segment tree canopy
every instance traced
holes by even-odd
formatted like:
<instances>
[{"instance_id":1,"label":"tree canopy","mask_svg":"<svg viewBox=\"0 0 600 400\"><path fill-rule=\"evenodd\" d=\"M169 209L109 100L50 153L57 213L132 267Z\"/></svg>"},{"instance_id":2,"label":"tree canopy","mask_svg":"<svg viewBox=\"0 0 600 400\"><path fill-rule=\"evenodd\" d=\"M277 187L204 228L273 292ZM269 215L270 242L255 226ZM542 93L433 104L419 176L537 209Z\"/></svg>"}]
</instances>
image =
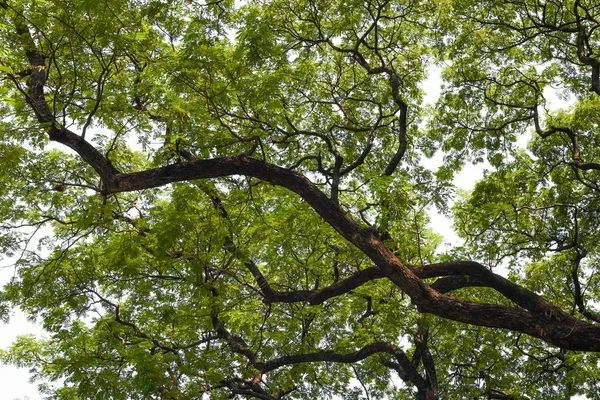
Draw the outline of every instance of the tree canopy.
<instances>
[{"instance_id":1,"label":"tree canopy","mask_svg":"<svg viewBox=\"0 0 600 400\"><path fill-rule=\"evenodd\" d=\"M600 379L600 4L593 0L215 0L0 0L0 167L0 249L15 273L0 293L0 309L5 320L18 307L45 327L47 337L24 336L0 354L2 361L29 368L49 399L316 399L397 399L480 398L499 399L597 398ZM486 173L470 192L454 189L455 174L475 163L486 163ZM452 219L462 244L449 247L429 218L436 209ZM441 94L434 107L424 103L423 83L434 69L441 71ZM554 92L572 104L568 109L550 109L547 98Z\"/></svg>"}]
</instances>

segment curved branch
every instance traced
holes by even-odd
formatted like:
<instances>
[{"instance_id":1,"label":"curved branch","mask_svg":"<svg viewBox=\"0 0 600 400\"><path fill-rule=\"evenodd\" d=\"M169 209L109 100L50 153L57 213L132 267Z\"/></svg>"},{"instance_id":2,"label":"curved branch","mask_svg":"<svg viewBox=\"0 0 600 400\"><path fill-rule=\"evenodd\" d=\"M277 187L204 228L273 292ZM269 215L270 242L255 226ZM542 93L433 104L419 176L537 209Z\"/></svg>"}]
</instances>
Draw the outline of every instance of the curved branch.
<instances>
[{"instance_id":1,"label":"curved branch","mask_svg":"<svg viewBox=\"0 0 600 400\"><path fill-rule=\"evenodd\" d=\"M133 191L157 187L176 182L236 175L251 176L284 187L298 194L329 224L345 238L361 250L374 262L384 275L405 292L421 312L429 312L445 318L476 325L515 330L537 337L565 348L584 350L600 350L600 328L590 325L564 313L538 296L500 277L483 274L486 268L476 263L460 262L453 264L455 273L448 269L452 264L414 271L399 260L371 230L364 228L348 217L342 209L322 192L305 176L271 164L244 156L237 156L173 164L165 167L130 173L114 173L108 162L101 164L99 174L104 177L105 193ZM452 298L423 283L420 278L454 274L465 274L465 272L488 279L489 285L529 311L489 304L474 303ZM365 277L359 279L341 282L329 289L334 293L339 290L345 290ZM81 156L86 160L91 158L89 152L92 145L76 146ZM85 143L80 137L65 136ZM455 268L471 267L459 273ZM329 297L323 292L321 299ZM92 155L98 154L94 149Z\"/></svg>"},{"instance_id":2,"label":"curved branch","mask_svg":"<svg viewBox=\"0 0 600 400\"><path fill-rule=\"evenodd\" d=\"M495 274L483 265L473 261L455 261L443 263L433 264L415 268L415 273L422 279L435 277L450 276L448 279L468 277L462 281L464 286L457 286L450 290L468 286L484 286L495 289L498 292L521 307L534 313L547 313L550 311L554 312L554 306L536 294L518 285L499 275ZM438 281L433 286L443 286L445 283ZM457 284L459 280L454 279Z\"/></svg>"},{"instance_id":3,"label":"curved branch","mask_svg":"<svg viewBox=\"0 0 600 400\"><path fill-rule=\"evenodd\" d=\"M399 142L397 151L383 173L386 175L392 175L406 152L407 146L407 127L408 123L407 120L408 106L405 101L401 97L399 92L400 86L400 81L396 73L390 70L388 72L390 84L394 101L400 110L400 114L398 120L399 125L398 130L398 140Z\"/></svg>"},{"instance_id":4,"label":"curved branch","mask_svg":"<svg viewBox=\"0 0 600 400\"><path fill-rule=\"evenodd\" d=\"M251 176L286 188L298 194L328 223L345 238L364 252L381 270L384 275L404 291L421 312L428 312L450 319L475 325L509 329L526 333L562 347L577 350L591 350L600 351L600 328L577 319L563 312L533 293L499 276L490 273L480 264L466 261L432 266L414 272L400 261L369 229L365 229L349 218L343 210L304 176L277 166L243 156L197 161L127 174L116 174L105 183L107 193L138 190L160 186L180 181L236 175ZM420 278L428 277L467 274L485 279L489 285L525 309L520 309L490 304L475 303L456 299L443 294L421 282Z\"/></svg>"},{"instance_id":5,"label":"curved branch","mask_svg":"<svg viewBox=\"0 0 600 400\"><path fill-rule=\"evenodd\" d=\"M372 148L373 144L373 136L374 128L371 128L368 133L368 141L363 151L355 161L340 172L340 176L346 175L348 173L352 171L362 164L363 164L367 156L370 152Z\"/></svg>"},{"instance_id":6,"label":"curved branch","mask_svg":"<svg viewBox=\"0 0 600 400\"><path fill-rule=\"evenodd\" d=\"M312 353L289 355L285 356L263 363L261 371L267 373L283 366L311 362L326 362L349 363L354 363L362 360L376 353L386 353L392 355L399 353L403 353L399 347L385 342L376 342L351 353L337 353L333 351L323 351Z\"/></svg>"},{"instance_id":7,"label":"curved branch","mask_svg":"<svg viewBox=\"0 0 600 400\"><path fill-rule=\"evenodd\" d=\"M153 188L177 182L237 175L252 177L289 189L297 194L343 237L359 249L374 262L384 275L408 295L419 311L430 313L449 319L480 326L508 329L528 334L567 349L577 350L600 351L600 327L581 321L553 306L535 294L496 275L484 272L485 268L480 264L469 262L448 263L443 266L430 266L420 274L435 276L430 272L446 269L445 275L470 275L486 281L488 285L519 305L522 309L498 305L465 301L443 294L421 281L421 277L401 261L372 231L361 226L305 176L281 167L245 156L238 156L192 161L133 173L119 173L88 141L57 124L44 98L44 86L47 78L44 55L35 49L35 45L27 28L22 21L17 24L32 71L28 83L28 100L42 126L49 125L49 138L75 150L99 175L105 186L105 194ZM370 73L388 73L393 90L398 88L394 83L397 76L387 67L371 68L356 50L351 50L352 55ZM403 157L402 146L394 158ZM406 127L402 122L403 111L401 106L401 130ZM396 168L391 163L386 170ZM393 93L395 101L402 100ZM467 272L458 272L463 267Z\"/></svg>"},{"instance_id":8,"label":"curved branch","mask_svg":"<svg viewBox=\"0 0 600 400\"><path fill-rule=\"evenodd\" d=\"M49 139L60 143L70 148L79 154L99 175L104 182L110 176L118 172L106 158L93 146L82 137L61 126L56 120L45 98L44 87L48 77L45 62L47 57L36 48L29 29L21 17L17 15L13 21L15 25L28 59L30 76L27 82L28 90L26 94L26 101L31 107L42 126L47 128Z\"/></svg>"},{"instance_id":9,"label":"curved branch","mask_svg":"<svg viewBox=\"0 0 600 400\"><path fill-rule=\"evenodd\" d=\"M582 23L582 20L579 14L579 8L582 8L580 0L576 0L573 7L573 11L576 19L577 29L576 40L577 56L580 62L587 65L592 69L590 90L600 95L600 61L597 59L591 56L589 51L586 51L586 43L589 43L589 38Z\"/></svg>"},{"instance_id":10,"label":"curved branch","mask_svg":"<svg viewBox=\"0 0 600 400\"><path fill-rule=\"evenodd\" d=\"M268 304L273 303L291 303L308 301L312 305L319 305L329 299L351 291L369 281L385 277L382 272L378 267L371 267L357 272L349 277L324 288L319 290L308 290L280 291L274 290L253 260L249 260L245 257L241 257L240 252L230 233L225 239L225 249L240 259L248 269L255 279L264 298L263 302ZM215 189L209 189L205 187L200 187L209 197L214 207L225 221L229 224L229 214L223 204L222 200Z\"/></svg>"},{"instance_id":11,"label":"curved branch","mask_svg":"<svg viewBox=\"0 0 600 400\"><path fill-rule=\"evenodd\" d=\"M384 275L380 269L376 267L371 267L357 272L349 277L324 288L319 290L301 290L285 292L273 290L270 285L254 263L250 262L248 267L255 278L264 296L264 303L290 303L307 301L312 305L319 305L332 298L349 292L372 280L384 278Z\"/></svg>"},{"instance_id":12,"label":"curved branch","mask_svg":"<svg viewBox=\"0 0 600 400\"><path fill-rule=\"evenodd\" d=\"M334 351L321 351L310 353L287 355L268 361L263 361L258 358L257 354L249 348L244 339L229 332L219 319L217 313L212 313L212 322L218 336L226 341L227 345L232 351L245 357L248 361L258 372L252 380L232 380L242 384L243 388L251 393L269 396L259 385L263 375L282 367L296 364L322 362L349 363L355 363L376 354L382 353L392 355L396 361L381 360L382 364L397 371L401 379L414 384L420 393L434 387L437 392L437 381L432 359L426 344L427 336L420 331L414 338L426 369L427 380L423 378L417 371L419 360L411 361L400 347L386 342L376 342L365 346L354 352L348 353L338 353Z\"/></svg>"}]
</instances>

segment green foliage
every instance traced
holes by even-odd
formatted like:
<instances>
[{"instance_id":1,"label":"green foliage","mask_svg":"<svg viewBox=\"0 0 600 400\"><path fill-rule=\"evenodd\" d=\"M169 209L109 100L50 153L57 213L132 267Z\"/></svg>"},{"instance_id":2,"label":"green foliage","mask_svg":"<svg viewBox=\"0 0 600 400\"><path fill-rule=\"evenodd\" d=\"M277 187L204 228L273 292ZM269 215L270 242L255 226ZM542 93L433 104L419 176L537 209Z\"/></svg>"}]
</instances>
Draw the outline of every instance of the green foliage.
<instances>
[{"instance_id":1,"label":"green foliage","mask_svg":"<svg viewBox=\"0 0 600 400\"><path fill-rule=\"evenodd\" d=\"M438 398L598 398L599 355L565 350L519 332L468 325L420 313L396 282L381 275L327 296L363 273L383 274L368 253L336 228L296 193L248 173L203 180L179 179L178 173L198 160L244 156L293 171L316 185L349 220L414 271L457 260L475 260L580 319L599 323L600 113L598 7L593 1L562 2L474 0L382 1L328 0L268 1L106 1L0 0L0 254L14 269L14 276L0 291L0 316L4 321L17 306L46 329L46 339L24 336L0 353L1 361L29 369L48 399L222 399L235 397L315 399L424 398L426 389L436 388ZM444 294L460 300L518 308L507 296L467 275L452 272L448 276L430 275L420 283L433 286L461 275L467 283ZM139 191L112 193L98 157L121 174L149 170L157 175L169 164L169 178ZM432 209L453 217L461 243L442 247L443 233L429 222ZM471 191L455 191L453 179L460 170L485 161L487 170ZM423 106L425 72L440 68L442 92L434 107ZM572 107L547 111L550 92L558 86ZM43 99L53 119L43 122L35 80L43 72ZM395 347L349 361L350 356L382 343ZM38 51L45 65L31 65ZM84 142L98 153L81 151ZM61 138L66 129L78 135Z\"/></svg>"}]
</instances>

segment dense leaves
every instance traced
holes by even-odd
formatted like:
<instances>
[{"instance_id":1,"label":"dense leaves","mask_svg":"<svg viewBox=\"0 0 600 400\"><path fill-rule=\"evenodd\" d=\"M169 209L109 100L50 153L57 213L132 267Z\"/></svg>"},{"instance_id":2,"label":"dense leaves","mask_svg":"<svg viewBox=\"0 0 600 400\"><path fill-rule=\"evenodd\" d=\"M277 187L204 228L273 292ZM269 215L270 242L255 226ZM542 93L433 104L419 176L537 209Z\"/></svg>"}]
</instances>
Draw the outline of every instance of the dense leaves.
<instances>
[{"instance_id":1,"label":"dense leaves","mask_svg":"<svg viewBox=\"0 0 600 400\"><path fill-rule=\"evenodd\" d=\"M0 0L0 133L1 249L15 276L0 292L2 318L18 307L45 327L46 338L22 337L0 356L6 362L29 368L49 399L345 398L434 399L438 398L543 399L583 395L596 399L600 376L600 292L598 287L600 180L599 127L600 101L599 6L592 1L388 1L317 0L297 1L54 1ZM474 163L485 163L486 171L470 192L455 191L453 176ZM428 219L437 210L452 218L463 243L444 245L442 233ZM425 80L440 70L441 95L434 107L423 104ZM569 109L551 109L548 99L557 95L570 102Z\"/></svg>"}]
</instances>

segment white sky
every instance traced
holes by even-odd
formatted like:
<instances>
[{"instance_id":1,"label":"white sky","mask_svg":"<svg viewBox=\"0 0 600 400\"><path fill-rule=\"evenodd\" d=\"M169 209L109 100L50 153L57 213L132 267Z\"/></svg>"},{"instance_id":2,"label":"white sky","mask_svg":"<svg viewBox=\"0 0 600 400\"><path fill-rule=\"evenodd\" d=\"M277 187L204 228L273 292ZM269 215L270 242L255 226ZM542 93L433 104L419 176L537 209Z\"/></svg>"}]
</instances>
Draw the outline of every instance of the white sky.
<instances>
[{"instance_id":1,"label":"white sky","mask_svg":"<svg viewBox=\"0 0 600 400\"><path fill-rule=\"evenodd\" d=\"M11 400L17 399L26 400L41 400L42 396L37 393L37 385L29 383L30 376L27 369L20 369L10 365L4 365L0 364L0 399ZM43 328L28 321L21 311L15 311L13 316L9 324L4 324L0 323L0 348L5 349L9 347L18 335L32 334L43 335ZM13 275L14 269L10 267L0 269L0 284L4 285Z\"/></svg>"}]
</instances>

